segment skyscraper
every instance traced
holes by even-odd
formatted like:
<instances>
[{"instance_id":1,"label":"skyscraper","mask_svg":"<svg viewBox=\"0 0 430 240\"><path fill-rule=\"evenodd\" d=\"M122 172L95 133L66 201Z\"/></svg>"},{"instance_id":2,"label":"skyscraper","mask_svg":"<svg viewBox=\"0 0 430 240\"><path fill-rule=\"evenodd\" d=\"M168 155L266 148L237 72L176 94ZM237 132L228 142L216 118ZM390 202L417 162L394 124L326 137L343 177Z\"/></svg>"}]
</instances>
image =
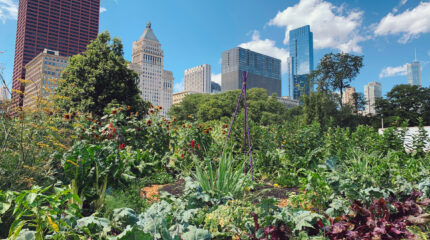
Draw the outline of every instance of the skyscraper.
<instances>
[{"instance_id":1,"label":"skyscraper","mask_svg":"<svg viewBox=\"0 0 430 240\"><path fill-rule=\"evenodd\" d=\"M24 88L18 79L25 79L25 71L24 66L40 53L46 48L57 51L63 56L71 56L84 51L91 40L96 39L98 32L99 22L100 0L20 0L19 3L16 40L12 88L24 92ZM15 92L12 93L15 106L22 106L22 94Z\"/></svg>"},{"instance_id":2,"label":"skyscraper","mask_svg":"<svg viewBox=\"0 0 430 240\"><path fill-rule=\"evenodd\" d=\"M247 88L265 88L270 96L273 92L274 93L281 97L281 60L246 49L239 47L235 48L222 53L222 75L221 79L222 83L221 85L223 93L224 92L229 90L242 89L242 72L247 70L248 74Z\"/></svg>"},{"instance_id":3,"label":"skyscraper","mask_svg":"<svg viewBox=\"0 0 430 240\"><path fill-rule=\"evenodd\" d=\"M421 87L422 85L421 72L421 68L420 63L415 57L415 61L409 64L407 64L408 83L410 85L416 85Z\"/></svg>"},{"instance_id":4,"label":"skyscraper","mask_svg":"<svg viewBox=\"0 0 430 240\"><path fill-rule=\"evenodd\" d=\"M53 100L49 96L54 93L58 85L61 74L68 64L68 57L60 56L59 51L54 51L46 49L38 55L26 65L26 82L24 99L23 104L23 108L34 108L41 104L46 105L45 101Z\"/></svg>"},{"instance_id":5,"label":"skyscraper","mask_svg":"<svg viewBox=\"0 0 430 240\"><path fill-rule=\"evenodd\" d=\"M211 93L215 94L216 93L221 93L221 89L222 90L220 85L217 83L212 81L211 84Z\"/></svg>"},{"instance_id":6,"label":"skyscraper","mask_svg":"<svg viewBox=\"0 0 430 240\"><path fill-rule=\"evenodd\" d=\"M310 26L308 25L289 31L289 42L290 54L292 58L291 65L292 69L291 74L293 90L293 98L297 99L304 94L309 94L312 87L309 83L307 78L310 73L314 70L313 41L313 34L310 30Z\"/></svg>"},{"instance_id":7,"label":"skyscraper","mask_svg":"<svg viewBox=\"0 0 430 240\"><path fill-rule=\"evenodd\" d=\"M185 70L184 77L184 91L190 91L202 93L210 93L211 91L211 66L207 64L206 64Z\"/></svg>"},{"instance_id":8,"label":"skyscraper","mask_svg":"<svg viewBox=\"0 0 430 240\"><path fill-rule=\"evenodd\" d=\"M351 107L354 112L358 111L357 110L357 108L356 89L353 87L347 87L343 95L342 102L343 105L347 105Z\"/></svg>"},{"instance_id":9,"label":"skyscraper","mask_svg":"<svg viewBox=\"0 0 430 240\"><path fill-rule=\"evenodd\" d=\"M365 86L364 90L365 100L366 102L365 113L371 115L375 115L376 113L375 104L376 106L376 99L381 98L382 96L382 90L381 83L377 82L372 82Z\"/></svg>"},{"instance_id":10,"label":"skyscraper","mask_svg":"<svg viewBox=\"0 0 430 240\"><path fill-rule=\"evenodd\" d=\"M161 114L166 116L172 104L173 84L173 75L171 72L163 70L164 64L164 53L161 48L161 44L155 35L151 27L151 23L149 22L143 34L138 41L133 43L132 58L132 63L130 64L130 68L137 72L139 76L139 81L138 86L141 92L141 95L144 100L150 102L154 105L163 107Z\"/></svg>"}]
</instances>

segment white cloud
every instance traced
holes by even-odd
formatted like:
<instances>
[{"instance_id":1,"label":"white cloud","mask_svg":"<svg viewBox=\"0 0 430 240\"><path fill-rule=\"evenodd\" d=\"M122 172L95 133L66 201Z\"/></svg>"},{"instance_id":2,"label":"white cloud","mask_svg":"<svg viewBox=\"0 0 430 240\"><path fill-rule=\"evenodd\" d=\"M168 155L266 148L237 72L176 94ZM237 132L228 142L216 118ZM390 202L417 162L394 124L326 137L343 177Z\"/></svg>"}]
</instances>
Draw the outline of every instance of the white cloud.
<instances>
[{"instance_id":1,"label":"white cloud","mask_svg":"<svg viewBox=\"0 0 430 240\"><path fill-rule=\"evenodd\" d=\"M398 76L406 76L407 74L407 64L404 65L395 67L387 67L383 69L382 70L379 76L379 78L389 77Z\"/></svg>"},{"instance_id":2,"label":"white cloud","mask_svg":"<svg viewBox=\"0 0 430 240\"><path fill-rule=\"evenodd\" d=\"M102 7L100 7L100 13L106 12L108 10L106 8Z\"/></svg>"},{"instance_id":3,"label":"white cloud","mask_svg":"<svg viewBox=\"0 0 430 240\"><path fill-rule=\"evenodd\" d=\"M335 6L329 2L322 0L301 0L298 4L287 8L283 11L278 13L274 18L270 20L269 25L284 27L286 28L284 44L287 44L289 40L289 31L302 26L307 25L311 25L311 30L314 34L314 46L316 49L331 48L338 49L344 52L356 52L360 53L363 49L357 44L367 39L358 33L362 25L363 11L357 10L346 11L344 6Z\"/></svg>"},{"instance_id":4,"label":"white cloud","mask_svg":"<svg viewBox=\"0 0 430 240\"><path fill-rule=\"evenodd\" d=\"M260 35L258 31L254 31L252 36L252 40L249 42L240 44L239 46L244 48L247 49L276 58L280 59L282 62L282 71L283 73L287 72L287 59L289 56L289 52L285 49L276 47L275 42L275 41L268 39L263 39L265 40L260 39Z\"/></svg>"},{"instance_id":5,"label":"white cloud","mask_svg":"<svg viewBox=\"0 0 430 240\"><path fill-rule=\"evenodd\" d=\"M184 83L183 81L179 83L175 83L174 86L174 93L180 92L184 91Z\"/></svg>"},{"instance_id":6,"label":"white cloud","mask_svg":"<svg viewBox=\"0 0 430 240\"><path fill-rule=\"evenodd\" d=\"M430 32L430 2L421 2L418 6L411 10L409 9L397 15L390 13L382 19L376 27L374 33L377 36L382 36L399 34L403 34L401 38L399 39L399 43L406 43L413 38L417 38L419 34L426 33Z\"/></svg>"},{"instance_id":7,"label":"white cloud","mask_svg":"<svg viewBox=\"0 0 430 240\"><path fill-rule=\"evenodd\" d=\"M220 73L218 74L212 74L211 77L211 81L218 83L220 86L221 84L221 76L222 74Z\"/></svg>"},{"instance_id":8,"label":"white cloud","mask_svg":"<svg viewBox=\"0 0 430 240\"><path fill-rule=\"evenodd\" d=\"M396 13L398 12L399 8L406 4L408 1L409 0L400 0L399 4L393 9L393 12Z\"/></svg>"},{"instance_id":9,"label":"white cloud","mask_svg":"<svg viewBox=\"0 0 430 240\"><path fill-rule=\"evenodd\" d=\"M12 0L0 0L0 21L3 23L5 23L7 19L15 20L17 19L18 11L18 3Z\"/></svg>"}]
</instances>

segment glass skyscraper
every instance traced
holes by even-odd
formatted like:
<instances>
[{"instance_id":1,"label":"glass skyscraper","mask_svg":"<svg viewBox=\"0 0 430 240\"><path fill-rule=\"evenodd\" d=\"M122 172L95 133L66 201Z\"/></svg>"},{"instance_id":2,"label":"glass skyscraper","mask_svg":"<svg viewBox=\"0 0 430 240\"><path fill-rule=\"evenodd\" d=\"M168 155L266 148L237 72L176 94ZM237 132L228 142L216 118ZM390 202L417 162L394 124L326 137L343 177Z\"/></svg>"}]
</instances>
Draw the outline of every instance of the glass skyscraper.
<instances>
[{"instance_id":1,"label":"glass skyscraper","mask_svg":"<svg viewBox=\"0 0 430 240\"><path fill-rule=\"evenodd\" d=\"M310 30L310 26L308 25L289 31L289 43L291 59L291 74L292 86L289 82L291 88L293 89L293 98L296 99L305 94L309 94L311 87L307 79L309 74L314 70L313 41L313 34Z\"/></svg>"},{"instance_id":2,"label":"glass skyscraper","mask_svg":"<svg viewBox=\"0 0 430 240\"><path fill-rule=\"evenodd\" d=\"M421 62L415 61L407 65L408 83L409 85L413 85L422 86L421 72L421 68L420 63Z\"/></svg>"},{"instance_id":3,"label":"glass skyscraper","mask_svg":"<svg viewBox=\"0 0 430 240\"><path fill-rule=\"evenodd\" d=\"M247 71L248 73L247 88L262 88L266 89L269 95L275 93L279 96L281 96L281 89L282 85L281 80L281 60L265 55L246 49L239 47L235 48L222 53L222 82L221 86L223 92L242 88L242 72Z\"/></svg>"}]
</instances>

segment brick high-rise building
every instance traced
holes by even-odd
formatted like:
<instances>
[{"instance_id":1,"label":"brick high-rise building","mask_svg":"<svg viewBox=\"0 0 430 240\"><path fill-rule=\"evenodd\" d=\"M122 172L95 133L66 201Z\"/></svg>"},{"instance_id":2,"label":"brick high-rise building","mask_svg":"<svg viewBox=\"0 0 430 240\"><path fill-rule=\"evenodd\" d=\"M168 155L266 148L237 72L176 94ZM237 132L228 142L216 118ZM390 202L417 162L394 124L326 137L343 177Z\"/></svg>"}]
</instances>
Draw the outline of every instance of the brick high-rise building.
<instances>
[{"instance_id":1,"label":"brick high-rise building","mask_svg":"<svg viewBox=\"0 0 430 240\"><path fill-rule=\"evenodd\" d=\"M29 62L46 48L52 50L59 51L62 56L71 56L83 52L90 41L96 38L98 33L99 23L100 0L20 0L19 3L16 40L15 55L13 74L13 84L12 88L24 92L24 88L18 79L25 79L25 65ZM21 94L14 92L12 97L15 106L22 106L23 99Z\"/></svg>"}]
</instances>

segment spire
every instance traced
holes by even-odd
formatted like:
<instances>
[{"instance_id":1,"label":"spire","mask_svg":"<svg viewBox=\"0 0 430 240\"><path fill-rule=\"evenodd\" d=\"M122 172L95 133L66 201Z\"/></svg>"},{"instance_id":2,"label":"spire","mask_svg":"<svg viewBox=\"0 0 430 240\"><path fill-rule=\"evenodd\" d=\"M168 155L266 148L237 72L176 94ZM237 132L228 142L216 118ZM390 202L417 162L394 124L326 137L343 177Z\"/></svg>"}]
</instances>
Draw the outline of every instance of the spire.
<instances>
[{"instance_id":1,"label":"spire","mask_svg":"<svg viewBox=\"0 0 430 240\"><path fill-rule=\"evenodd\" d=\"M148 22L146 26L146 28L143 34L140 39L144 39L154 41L159 42L157 38L153 32L153 31L151 27L152 26L151 22Z\"/></svg>"}]
</instances>

